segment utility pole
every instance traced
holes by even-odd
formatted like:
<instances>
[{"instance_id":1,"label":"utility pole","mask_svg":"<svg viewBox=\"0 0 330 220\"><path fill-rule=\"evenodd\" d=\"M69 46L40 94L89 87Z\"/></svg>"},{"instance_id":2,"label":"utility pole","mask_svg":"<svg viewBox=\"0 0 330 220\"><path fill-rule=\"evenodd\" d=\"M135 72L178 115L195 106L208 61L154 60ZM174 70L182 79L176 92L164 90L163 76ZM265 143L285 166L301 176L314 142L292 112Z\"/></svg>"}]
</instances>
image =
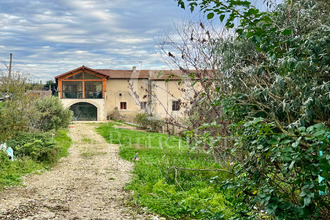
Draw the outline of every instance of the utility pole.
<instances>
[{"instance_id":1,"label":"utility pole","mask_svg":"<svg viewBox=\"0 0 330 220\"><path fill-rule=\"evenodd\" d=\"M7 93L9 93L9 87L11 80L11 74L12 60L12 53L10 53L10 58L9 69L7 83Z\"/></svg>"},{"instance_id":2,"label":"utility pole","mask_svg":"<svg viewBox=\"0 0 330 220\"><path fill-rule=\"evenodd\" d=\"M11 73L12 61L12 53L10 53L10 58L9 69L8 78L10 81L11 77Z\"/></svg>"}]
</instances>

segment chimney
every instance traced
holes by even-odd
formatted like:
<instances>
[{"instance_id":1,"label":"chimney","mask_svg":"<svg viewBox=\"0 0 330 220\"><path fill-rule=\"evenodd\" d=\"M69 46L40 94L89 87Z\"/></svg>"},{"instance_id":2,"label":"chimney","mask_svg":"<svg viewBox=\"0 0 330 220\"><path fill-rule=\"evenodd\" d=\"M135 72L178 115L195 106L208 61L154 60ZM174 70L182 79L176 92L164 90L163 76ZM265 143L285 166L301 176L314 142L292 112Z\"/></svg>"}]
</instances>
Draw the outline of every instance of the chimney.
<instances>
[{"instance_id":1,"label":"chimney","mask_svg":"<svg viewBox=\"0 0 330 220\"><path fill-rule=\"evenodd\" d=\"M133 71L136 71L136 66L133 66L132 70L133 68Z\"/></svg>"}]
</instances>

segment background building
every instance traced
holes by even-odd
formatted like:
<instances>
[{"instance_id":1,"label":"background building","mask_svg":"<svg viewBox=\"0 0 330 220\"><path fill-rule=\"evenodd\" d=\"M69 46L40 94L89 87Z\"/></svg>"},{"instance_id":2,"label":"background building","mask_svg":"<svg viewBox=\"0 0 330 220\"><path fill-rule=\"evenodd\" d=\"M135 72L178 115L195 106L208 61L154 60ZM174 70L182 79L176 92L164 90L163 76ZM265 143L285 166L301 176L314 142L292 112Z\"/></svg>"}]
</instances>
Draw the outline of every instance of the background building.
<instances>
[{"instance_id":1,"label":"background building","mask_svg":"<svg viewBox=\"0 0 330 220\"><path fill-rule=\"evenodd\" d=\"M186 102L192 94L192 88L191 84L180 71L164 70L138 70L134 67L130 70L94 69L84 66L75 69L62 74L55 77L58 85L59 98L60 98L65 107L69 107L74 111L74 120L92 120L103 121L112 118L121 119L132 122L137 113L146 112L156 117L164 118L171 117L177 118L183 116L185 107L188 106Z\"/></svg>"}]
</instances>

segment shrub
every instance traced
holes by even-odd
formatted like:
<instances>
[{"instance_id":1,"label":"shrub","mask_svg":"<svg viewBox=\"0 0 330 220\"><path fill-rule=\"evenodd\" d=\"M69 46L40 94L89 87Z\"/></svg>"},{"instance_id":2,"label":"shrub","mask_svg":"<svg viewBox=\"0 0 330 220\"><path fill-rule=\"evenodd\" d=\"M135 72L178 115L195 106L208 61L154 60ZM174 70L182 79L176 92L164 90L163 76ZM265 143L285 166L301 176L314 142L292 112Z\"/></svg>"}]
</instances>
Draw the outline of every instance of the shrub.
<instances>
[{"instance_id":1,"label":"shrub","mask_svg":"<svg viewBox=\"0 0 330 220\"><path fill-rule=\"evenodd\" d=\"M164 127L165 122L163 119L155 117L149 116L148 114L144 113L138 113L135 118L135 122L141 127L145 129L148 129L152 131L160 131L163 125Z\"/></svg>"},{"instance_id":2,"label":"shrub","mask_svg":"<svg viewBox=\"0 0 330 220\"><path fill-rule=\"evenodd\" d=\"M53 138L51 133L32 133L22 132L17 135L6 143L13 148L15 156L21 158L27 156L36 161L48 163L52 163L56 161L57 156L56 155L58 150L55 146L55 142Z\"/></svg>"},{"instance_id":3,"label":"shrub","mask_svg":"<svg viewBox=\"0 0 330 220\"><path fill-rule=\"evenodd\" d=\"M137 114L134 120L140 127L145 129L147 128L146 124L147 126L147 120L148 114L144 113L140 113L138 114Z\"/></svg>"},{"instance_id":4,"label":"shrub","mask_svg":"<svg viewBox=\"0 0 330 220\"><path fill-rule=\"evenodd\" d=\"M19 94L15 94L15 95L12 101L6 101L0 109L0 142L5 142L9 139L16 136L16 133L29 131L35 129L34 122L38 121L40 114L35 107L33 103L33 99L28 96Z\"/></svg>"},{"instance_id":5,"label":"shrub","mask_svg":"<svg viewBox=\"0 0 330 220\"><path fill-rule=\"evenodd\" d=\"M36 100L35 103L36 108L41 114L41 116L37 123L37 127L42 130L47 131L53 130L53 129L57 130L60 128L66 128L72 120L73 116L73 112L67 108L65 108L58 98L50 96L51 97L45 97L41 99Z\"/></svg>"}]
</instances>

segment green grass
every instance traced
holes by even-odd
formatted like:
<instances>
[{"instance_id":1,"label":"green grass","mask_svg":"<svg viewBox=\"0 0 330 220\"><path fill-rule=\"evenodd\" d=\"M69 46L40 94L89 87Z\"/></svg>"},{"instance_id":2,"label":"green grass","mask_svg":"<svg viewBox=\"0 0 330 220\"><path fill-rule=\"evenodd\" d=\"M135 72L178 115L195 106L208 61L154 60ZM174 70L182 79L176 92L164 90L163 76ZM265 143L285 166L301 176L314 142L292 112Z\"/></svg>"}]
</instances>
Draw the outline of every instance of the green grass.
<instances>
[{"instance_id":1,"label":"green grass","mask_svg":"<svg viewBox=\"0 0 330 220\"><path fill-rule=\"evenodd\" d=\"M48 169L56 163L50 163L46 162L44 163L35 161L28 157L16 158L16 161L9 161L6 154L2 151L0 151L0 190L6 186L21 185L21 177L27 174L32 173L39 173L46 169ZM56 146L57 150L56 161L60 158L68 155L68 149L71 145L72 140L67 136L67 132L68 131L64 130L57 131L55 136Z\"/></svg>"},{"instance_id":2,"label":"green grass","mask_svg":"<svg viewBox=\"0 0 330 220\"><path fill-rule=\"evenodd\" d=\"M69 136L68 138L67 132L69 131L65 130L58 130L55 135L56 147L57 145L58 151L58 155L57 153L58 158L65 157L69 156L68 155L68 150L72 143L72 140Z\"/></svg>"},{"instance_id":3,"label":"green grass","mask_svg":"<svg viewBox=\"0 0 330 220\"><path fill-rule=\"evenodd\" d=\"M0 102L0 109L3 105L4 107L4 102Z\"/></svg>"},{"instance_id":4,"label":"green grass","mask_svg":"<svg viewBox=\"0 0 330 220\"><path fill-rule=\"evenodd\" d=\"M95 141L91 140L93 139L87 138L85 135L82 140L82 142L88 143L90 144Z\"/></svg>"},{"instance_id":5,"label":"green grass","mask_svg":"<svg viewBox=\"0 0 330 220\"><path fill-rule=\"evenodd\" d=\"M2 164L0 166L0 190L4 188L2 187L9 186L17 185L21 184L21 177L29 173L32 173L42 169L45 167L41 164L36 162L29 158L24 158L16 159L18 160L12 162L5 158L6 160L3 158L8 156L2 152L0 152L1 156L1 160Z\"/></svg>"},{"instance_id":6,"label":"green grass","mask_svg":"<svg viewBox=\"0 0 330 220\"><path fill-rule=\"evenodd\" d=\"M215 163L211 155L202 152L191 150L183 139L173 136L169 137L165 134L155 133L151 133L114 128L112 123L101 125L97 130L109 143L120 144L120 157L132 161L136 153L140 160L135 162L134 171L134 178L125 188L134 191L134 195L130 205L139 205L148 207L150 210L168 218L201 219L210 218L216 214L225 218L229 218L232 214L231 203L225 199L224 192L218 190L218 183L228 177L226 173L212 172L200 172L184 170L179 170L175 179L175 171L173 167L183 167L196 169L213 168L221 169L221 167Z\"/></svg>"}]
</instances>

